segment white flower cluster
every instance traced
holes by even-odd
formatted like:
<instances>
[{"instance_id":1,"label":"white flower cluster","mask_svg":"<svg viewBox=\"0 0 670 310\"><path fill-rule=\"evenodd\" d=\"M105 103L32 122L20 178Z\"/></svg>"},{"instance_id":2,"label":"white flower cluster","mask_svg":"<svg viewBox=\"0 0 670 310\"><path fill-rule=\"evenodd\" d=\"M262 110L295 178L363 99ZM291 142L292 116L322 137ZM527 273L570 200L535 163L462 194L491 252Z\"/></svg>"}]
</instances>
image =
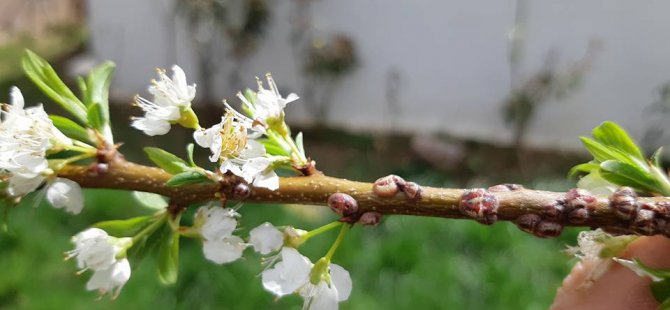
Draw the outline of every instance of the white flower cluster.
<instances>
[{"instance_id":1,"label":"white flower cluster","mask_svg":"<svg viewBox=\"0 0 670 310\"><path fill-rule=\"evenodd\" d=\"M172 68L173 74L172 78L168 78L164 69L157 69L159 80L152 80L152 84L148 89L149 93L154 97L151 101L139 96L135 96L135 104L141 108L145 113L145 117L139 117L134 119L131 125L136 128L151 136L158 135L163 135L169 132L171 125L182 118L182 113L190 108L191 102L195 98L196 88L195 84L189 85L187 83L184 71L176 64Z\"/></svg>"},{"instance_id":2,"label":"white flower cluster","mask_svg":"<svg viewBox=\"0 0 670 310\"><path fill-rule=\"evenodd\" d=\"M129 279L131 274L131 269L128 261L125 257L125 250L131 246L132 242L130 238L115 238L110 236L103 230L96 228L90 228L74 236L72 240L75 245L75 249L69 252L67 258L76 257L78 268L80 268L80 273L90 269L94 272L86 286L87 290L96 290L102 295L110 293L114 299L118 296L122 288ZM117 257L123 253L123 258Z\"/></svg>"},{"instance_id":3,"label":"white flower cluster","mask_svg":"<svg viewBox=\"0 0 670 310\"><path fill-rule=\"evenodd\" d=\"M329 264L327 274L317 276L318 281L314 281L313 272L317 270L308 258L300 254L296 249L288 247L283 247L281 253L281 261L277 262L273 268L268 269L262 273L262 281L264 288L276 296L281 297L289 294L296 293L300 294L305 300L305 309L338 309L338 303L347 300L352 290L352 282L349 272L340 266L335 264Z\"/></svg>"},{"instance_id":4,"label":"white flower cluster","mask_svg":"<svg viewBox=\"0 0 670 310\"><path fill-rule=\"evenodd\" d=\"M313 274L320 271L307 257L301 255L295 248L284 244L288 238L299 236L299 231L289 227L283 232L271 224L266 222L251 230L249 234L249 244L254 250L262 255L266 255L279 251L278 256L273 257L270 261L276 263L262 273L262 281L263 287L277 297L297 293L305 299L305 309L337 309L340 302L348 299L352 288L352 283L349 273L339 265L329 264L324 274ZM239 259L247 246L239 237L232 235L236 227L239 214L228 208L215 207L209 208L204 207L199 209L196 221L202 221L200 231L204 241L203 249L206 258L219 264L231 262Z\"/></svg>"},{"instance_id":5,"label":"white flower cluster","mask_svg":"<svg viewBox=\"0 0 670 310\"><path fill-rule=\"evenodd\" d=\"M11 104L5 108L0 126L0 174L4 176L8 182L6 191L9 196L22 196L34 191L53 173L49 168L46 156L50 153L54 153L68 148L74 143L55 127L41 105L25 108L24 98L19 89L13 86L10 93ZM75 182L61 178L52 178L47 185L47 199L55 208L63 208L67 211L76 214L83 209L83 198L80 186Z\"/></svg>"},{"instance_id":6,"label":"white flower cluster","mask_svg":"<svg viewBox=\"0 0 670 310\"><path fill-rule=\"evenodd\" d=\"M261 80L257 77L258 90L256 94L256 99L252 104L242 93L238 93L237 96L242 102L245 107L252 115L254 119L266 125L269 120L277 119L283 117L284 112L283 110L286 106L289 103L299 99L299 97L294 93L289 94L285 99L279 94L277 85L269 72L266 76L266 78L270 89L265 89Z\"/></svg>"},{"instance_id":7,"label":"white flower cluster","mask_svg":"<svg viewBox=\"0 0 670 310\"><path fill-rule=\"evenodd\" d=\"M268 157L265 147L255 139L263 135L269 123L279 119L283 122L283 110L287 104L298 99L298 95L290 94L286 99L281 96L272 77L268 73L267 78L270 90L263 88L262 82L258 82L259 88L253 103L248 100L241 93L237 93L245 108L251 113L253 120L235 111L226 104L227 112L220 122L209 128L198 130L194 133L194 138L199 146L211 149L210 161L220 163L220 170L224 173L229 171L257 187L262 187L274 190L279 187L279 179L272 166L272 161Z\"/></svg>"}]
</instances>

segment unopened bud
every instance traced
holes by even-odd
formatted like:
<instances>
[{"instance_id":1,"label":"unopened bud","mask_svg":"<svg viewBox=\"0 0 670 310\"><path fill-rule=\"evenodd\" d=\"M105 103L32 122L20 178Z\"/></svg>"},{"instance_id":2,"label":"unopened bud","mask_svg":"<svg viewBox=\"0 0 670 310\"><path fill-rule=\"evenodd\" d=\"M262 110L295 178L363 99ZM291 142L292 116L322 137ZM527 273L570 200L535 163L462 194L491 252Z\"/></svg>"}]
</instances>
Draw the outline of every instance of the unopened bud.
<instances>
[{"instance_id":1,"label":"unopened bud","mask_svg":"<svg viewBox=\"0 0 670 310\"><path fill-rule=\"evenodd\" d=\"M481 188L477 189L467 190L462 194L459 206L461 213L474 219L483 224L489 225L494 223L497 219L498 200L496 196L484 189Z\"/></svg>"},{"instance_id":2,"label":"unopened bud","mask_svg":"<svg viewBox=\"0 0 670 310\"><path fill-rule=\"evenodd\" d=\"M389 175L378 179L374 182L373 189L373 193L377 196L383 198L389 198L393 197L400 191L400 187L405 185L405 180L398 176L394 175Z\"/></svg>"},{"instance_id":3,"label":"unopened bud","mask_svg":"<svg viewBox=\"0 0 670 310\"><path fill-rule=\"evenodd\" d=\"M358 223L363 225L374 226L378 225L380 223L382 216L381 212L371 211L370 212L366 212L362 214L360 218L358 219Z\"/></svg>"},{"instance_id":4,"label":"unopened bud","mask_svg":"<svg viewBox=\"0 0 670 310\"><path fill-rule=\"evenodd\" d=\"M358 206L357 202L354 198L347 194L343 193L335 193L330 195L328 199L328 204L331 210L336 213L344 216L348 216L354 214L358 211Z\"/></svg>"},{"instance_id":5,"label":"unopened bud","mask_svg":"<svg viewBox=\"0 0 670 310\"><path fill-rule=\"evenodd\" d=\"M638 209L637 202L637 195L631 188L627 187L622 187L617 190L610 198L610 205L614 210L616 215L620 218L624 220L629 220L635 218Z\"/></svg>"}]
</instances>

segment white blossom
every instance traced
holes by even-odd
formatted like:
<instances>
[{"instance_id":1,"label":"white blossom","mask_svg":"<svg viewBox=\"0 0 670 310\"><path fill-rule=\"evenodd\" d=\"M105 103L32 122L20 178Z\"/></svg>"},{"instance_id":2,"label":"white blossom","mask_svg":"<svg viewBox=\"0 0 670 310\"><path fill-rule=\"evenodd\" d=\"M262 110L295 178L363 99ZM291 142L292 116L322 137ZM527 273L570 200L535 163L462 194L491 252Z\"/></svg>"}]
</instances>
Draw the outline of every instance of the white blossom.
<instances>
[{"instance_id":1,"label":"white blossom","mask_svg":"<svg viewBox=\"0 0 670 310\"><path fill-rule=\"evenodd\" d=\"M250 231L249 240L255 251L259 252L260 254L265 255L270 253L279 249L283 246L284 242L284 234L270 223L266 222L256 227Z\"/></svg>"},{"instance_id":2,"label":"white blossom","mask_svg":"<svg viewBox=\"0 0 670 310\"><path fill-rule=\"evenodd\" d=\"M73 237L72 241L75 245L75 249L67 253L67 258L76 257L78 267L82 272L89 269L94 271L93 275L87 283L87 290L97 290L102 294L111 293L113 297L117 297L121 289L130 277L131 271L129 263L125 257L119 259L117 256L131 246L132 242L131 238L117 238L109 236L105 231L97 228L90 228L81 232Z\"/></svg>"},{"instance_id":3,"label":"white blossom","mask_svg":"<svg viewBox=\"0 0 670 310\"><path fill-rule=\"evenodd\" d=\"M610 268L613 257L626 247L637 236L613 236L605 232L601 228L593 231L583 231L578 234L578 245L574 247L569 247L567 252L580 259L581 263L590 266L589 271L580 287L585 288L589 287L593 282L599 278ZM606 253L602 250L606 248L609 250Z\"/></svg>"},{"instance_id":4,"label":"white blossom","mask_svg":"<svg viewBox=\"0 0 670 310\"><path fill-rule=\"evenodd\" d=\"M283 110L287 104L300 98L296 94L292 93L285 98L284 98L279 94L277 85L269 72L266 77L268 83L269 89L265 89L261 80L257 77L258 89L255 100L252 104L242 93L238 93L237 95L244 105L251 113L253 118L267 124L268 119L278 119L283 118Z\"/></svg>"},{"instance_id":5,"label":"white blossom","mask_svg":"<svg viewBox=\"0 0 670 310\"><path fill-rule=\"evenodd\" d=\"M247 245L240 237L232 235L237 225L237 218L240 214L229 208L223 208L216 206L211 208L201 207L196 216L196 222L200 224L199 228L203 241L203 251L205 258L218 264L230 263L240 258Z\"/></svg>"},{"instance_id":6,"label":"white blossom","mask_svg":"<svg viewBox=\"0 0 670 310\"><path fill-rule=\"evenodd\" d=\"M237 218L240 214L229 208L215 207L209 208L203 207L199 209L200 214L197 216L204 216L204 223L201 229L201 235L208 240L215 240L222 239L231 235L234 231L237 225Z\"/></svg>"},{"instance_id":7,"label":"white blossom","mask_svg":"<svg viewBox=\"0 0 670 310\"><path fill-rule=\"evenodd\" d=\"M273 266L275 267L265 270L262 274L262 281L264 288L276 296L279 297L294 293L299 293L305 300L303 309L338 309L338 303L348 299L352 288L352 282L348 271L336 264L328 264L327 274L319 275L319 282L313 283L310 281L315 267L309 260L293 248L287 247L283 247L281 253L281 260Z\"/></svg>"},{"instance_id":8,"label":"white blossom","mask_svg":"<svg viewBox=\"0 0 670 310\"><path fill-rule=\"evenodd\" d=\"M95 271L85 286L87 290L97 290L101 296L108 293L112 294L112 298L116 298L125 284L129 279L131 275L131 268L128 260L126 258L115 261L109 268Z\"/></svg>"},{"instance_id":9,"label":"white blossom","mask_svg":"<svg viewBox=\"0 0 670 310\"><path fill-rule=\"evenodd\" d=\"M212 153L209 161L220 162L220 170L224 173L229 171L234 174L241 177L247 182L255 186L267 188L273 190L277 189L279 185L279 178L271 167L272 161L266 157L266 149L260 142L253 140L259 132L250 120L229 109L221 122L209 128L195 131L194 136L196 143L202 147L209 148Z\"/></svg>"},{"instance_id":10,"label":"white blossom","mask_svg":"<svg viewBox=\"0 0 670 310\"><path fill-rule=\"evenodd\" d=\"M144 117L134 118L131 125L136 128L151 136L165 134L169 132L171 125L182 118L182 113L190 108L191 102L195 96L195 84L189 85L187 83L184 71L176 64L172 68L173 74L172 78L168 77L165 70L157 68L159 80L152 80L152 85L147 89L153 97L152 101L139 96L135 96L135 104L141 108L145 113Z\"/></svg>"},{"instance_id":11,"label":"white blossom","mask_svg":"<svg viewBox=\"0 0 670 310\"><path fill-rule=\"evenodd\" d=\"M65 149L72 144L72 140L68 138L54 126L41 105L25 108L23 96L18 88L12 87L10 94L11 104L3 114L2 121L0 125L0 173L7 175L9 181L7 193L12 196L21 196L33 191L42 184L49 171L46 156L47 152L55 152Z\"/></svg>"},{"instance_id":12,"label":"white blossom","mask_svg":"<svg viewBox=\"0 0 670 310\"><path fill-rule=\"evenodd\" d=\"M237 260L241 257L246 245L240 237L232 235L221 239L209 240L205 240L203 246L203 252L206 258L213 262L220 264L229 263Z\"/></svg>"},{"instance_id":13,"label":"white blossom","mask_svg":"<svg viewBox=\"0 0 670 310\"><path fill-rule=\"evenodd\" d=\"M277 262L273 267L265 270L262 274L262 283L264 288L276 296L281 297L296 292L308 282L311 269L313 265L309 259L299 253L296 249L288 247L283 247L281 253L281 261Z\"/></svg>"},{"instance_id":14,"label":"white blossom","mask_svg":"<svg viewBox=\"0 0 670 310\"><path fill-rule=\"evenodd\" d=\"M300 290L300 294L305 300L303 308L305 309L322 310L338 309L338 303L346 300L349 298L352 288L352 281L349 272L337 264L329 264L329 271L330 283L323 279L317 284L308 283Z\"/></svg>"},{"instance_id":15,"label":"white blossom","mask_svg":"<svg viewBox=\"0 0 670 310\"><path fill-rule=\"evenodd\" d=\"M46 192L46 198L54 208L63 208L68 212L75 214L79 214L83 208L84 202L81 188L78 183L64 178L56 178L55 180L49 183Z\"/></svg>"}]
</instances>

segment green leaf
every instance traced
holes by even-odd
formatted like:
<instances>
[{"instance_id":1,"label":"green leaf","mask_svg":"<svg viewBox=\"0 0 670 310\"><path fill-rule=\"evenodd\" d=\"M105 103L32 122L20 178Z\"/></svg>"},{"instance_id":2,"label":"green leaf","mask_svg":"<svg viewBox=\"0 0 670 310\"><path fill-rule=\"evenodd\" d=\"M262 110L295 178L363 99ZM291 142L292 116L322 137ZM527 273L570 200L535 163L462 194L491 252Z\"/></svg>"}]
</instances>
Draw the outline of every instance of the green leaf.
<instances>
[{"instance_id":1,"label":"green leaf","mask_svg":"<svg viewBox=\"0 0 670 310\"><path fill-rule=\"evenodd\" d=\"M643 153L640 149L630 137L627 132L614 122L607 121L593 129L592 135L598 141L607 146L609 146L619 150L622 152L640 160L645 160Z\"/></svg>"},{"instance_id":2,"label":"green leaf","mask_svg":"<svg viewBox=\"0 0 670 310\"><path fill-rule=\"evenodd\" d=\"M89 74L86 80L87 90L88 95L87 97L88 101L87 104L97 103L102 106L104 114L108 117L108 107L109 103L108 101L109 89L115 69L115 65L113 62L107 61L95 67Z\"/></svg>"},{"instance_id":3,"label":"green leaf","mask_svg":"<svg viewBox=\"0 0 670 310\"><path fill-rule=\"evenodd\" d=\"M621 186L628 186L645 191L649 191L658 193L660 189L657 180L650 174L646 171L634 166L614 160L607 160L600 164L601 169L600 173L603 178L608 181Z\"/></svg>"},{"instance_id":4,"label":"green leaf","mask_svg":"<svg viewBox=\"0 0 670 310\"><path fill-rule=\"evenodd\" d=\"M114 220L99 222L93 225L91 227L99 228L106 231L110 235L117 237L131 237L138 233L142 229L148 225L155 218L152 216L141 216L123 220Z\"/></svg>"},{"instance_id":5,"label":"green leaf","mask_svg":"<svg viewBox=\"0 0 670 310\"><path fill-rule=\"evenodd\" d=\"M594 170L598 170L601 166L597 163L593 162L588 162L590 163L585 163L577 165L571 168L571 169L568 174L569 177L574 177L582 173L590 173Z\"/></svg>"},{"instance_id":6,"label":"green leaf","mask_svg":"<svg viewBox=\"0 0 670 310\"><path fill-rule=\"evenodd\" d=\"M73 139L93 145L94 144L89 137L87 130L78 124L71 120L67 118L55 115L48 115L54 126L60 130L64 134L69 137Z\"/></svg>"},{"instance_id":7,"label":"green leaf","mask_svg":"<svg viewBox=\"0 0 670 310\"><path fill-rule=\"evenodd\" d=\"M82 123L87 123L87 111L86 107L65 84L58 76L54 69L49 65L47 61L27 49L21 60L23 69L26 74L33 83L45 94L74 116L79 121Z\"/></svg>"},{"instance_id":8,"label":"green leaf","mask_svg":"<svg viewBox=\"0 0 670 310\"><path fill-rule=\"evenodd\" d=\"M180 235L171 229L170 225L166 225L162 233L161 231L160 245L158 251L158 273L159 281L165 285L172 285L176 282L178 275L179 241Z\"/></svg>"},{"instance_id":9,"label":"green leaf","mask_svg":"<svg viewBox=\"0 0 670 310\"><path fill-rule=\"evenodd\" d=\"M139 204L148 209L157 210L161 210L167 207L168 205L167 201L165 197L161 195L153 193L138 191L133 191L133 197Z\"/></svg>"},{"instance_id":10,"label":"green leaf","mask_svg":"<svg viewBox=\"0 0 670 310\"><path fill-rule=\"evenodd\" d=\"M88 124L90 127L102 132L103 129L107 122L103 113L101 105L98 103L93 103L88 106L87 116Z\"/></svg>"},{"instance_id":11,"label":"green leaf","mask_svg":"<svg viewBox=\"0 0 670 310\"><path fill-rule=\"evenodd\" d=\"M631 156L624 153L612 147L603 144L587 137L580 137L580 139L589 152L593 155L595 160L599 162L603 162L609 160L615 160L626 163L635 165L639 165L640 162L635 160Z\"/></svg>"},{"instance_id":12,"label":"green leaf","mask_svg":"<svg viewBox=\"0 0 670 310\"><path fill-rule=\"evenodd\" d=\"M151 161L164 170L169 173L174 175L182 172L192 170L186 162L175 155L163 150L159 148L151 147L145 147L144 150L147 155Z\"/></svg>"},{"instance_id":13,"label":"green leaf","mask_svg":"<svg viewBox=\"0 0 670 310\"><path fill-rule=\"evenodd\" d=\"M187 156L188 162L192 167L197 167L197 166L194 161L193 154L194 149L194 145L193 143L189 143L186 147L187 152Z\"/></svg>"},{"instance_id":14,"label":"green leaf","mask_svg":"<svg viewBox=\"0 0 670 310\"><path fill-rule=\"evenodd\" d=\"M662 302L666 307L659 307L659 309L668 309L670 306L670 279L666 278L662 281L658 282L652 282L650 285L652 293L655 299L660 303Z\"/></svg>"},{"instance_id":15,"label":"green leaf","mask_svg":"<svg viewBox=\"0 0 670 310\"><path fill-rule=\"evenodd\" d=\"M166 182L166 186L177 187L190 184L207 183L214 183L204 175L198 172L194 171L184 171L186 172L179 173L175 175Z\"/></svg>"}]
</instances>

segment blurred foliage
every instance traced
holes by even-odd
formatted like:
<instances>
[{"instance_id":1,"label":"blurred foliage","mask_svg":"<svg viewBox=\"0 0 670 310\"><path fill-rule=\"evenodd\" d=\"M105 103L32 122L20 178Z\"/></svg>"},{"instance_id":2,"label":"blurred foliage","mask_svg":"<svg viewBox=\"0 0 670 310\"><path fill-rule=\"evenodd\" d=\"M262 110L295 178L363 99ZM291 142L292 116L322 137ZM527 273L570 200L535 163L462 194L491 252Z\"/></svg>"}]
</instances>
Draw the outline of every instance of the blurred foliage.
<instances>
[{"instance_id":1,"label":"blurred foliage","mask_svg":"<svg viewBox=\"0 0 670 310\"><path fill-rule=\"evenodd\" d=\"M58 27L51 27L49 33L43 37L37 38L29 36L25 36L17 37L13 40L0 46L0 84L4 84L18 78L22 74L21 65L21 57L26 49L30 49L48 59L54 60L58 60L80 49L84 42L87 36L87 31L80 25L70 24L72 25L62 25Z\"/></svg>"}]
</instances>

